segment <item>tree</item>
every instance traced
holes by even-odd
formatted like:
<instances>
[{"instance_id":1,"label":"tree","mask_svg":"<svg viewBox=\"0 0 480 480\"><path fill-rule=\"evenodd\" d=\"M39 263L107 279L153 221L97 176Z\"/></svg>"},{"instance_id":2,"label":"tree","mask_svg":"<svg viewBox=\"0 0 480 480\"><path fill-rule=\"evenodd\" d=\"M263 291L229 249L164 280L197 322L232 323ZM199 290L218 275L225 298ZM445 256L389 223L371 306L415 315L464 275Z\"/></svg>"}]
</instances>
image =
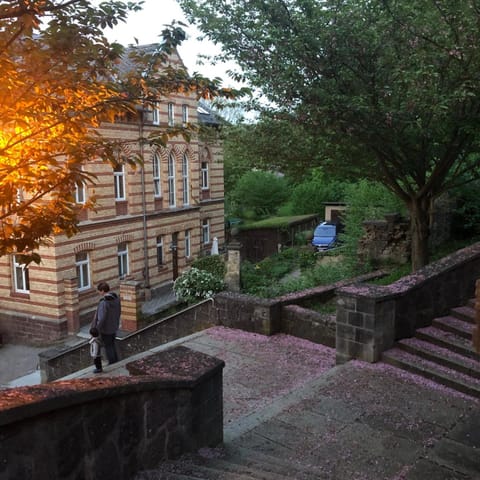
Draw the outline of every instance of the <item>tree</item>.
<instances>
[{"instance_id":1,"label":"tree","mask_svg":"<svg viewBox=\"0 0 480 480\"><path fill-rule=\"evenodd\" d=\"M254 168L281 172L297 182L309 175L311 167L319 163L319 146L316 137L301 125L279 118L268 118L264 116L254 123L242 123L224 128L224 151L226 180L225 187L227 192L235 183L241 174Z\"/></svg>"},{"instance_id":2,"label":"tree","mask_svg":"<svg viewBox=\"0 0 480 480\"><path fill-rule=\"evenodd\" d=\"M207 36L223 46L223 56L236 61L253 87L259 89L276 111L310 127L323 141L323 165L350 176L358 175L381 182L405 204L410 215L412 238L412 266L414 270L428 263L429 226L434 199L463 181L467 171L473 179L478 177L480 162L478 136L480 105L480 32L478 28L480 8L476 0L453 1L423 0L323 0L179 0L183 9Z\"/></svg>"},{"instance_id":3,"label":"tree","mask_svg":"<svg viewBox=\"0 0 480 480\"><path fill-rule=\"evenodd\" d=\"M97 157L114 164L121 162L139 163L140 159L134 153L132 146L121 141L101 137L96 129L103 122L114 122L116 115L137 115L135 106L144 105L177 91L188 91L207 98L222 93L218 80L212 81L198 75L189 76L185 69L167 65L166 60L185 35L177 24L162 31L163 42L148 49L131 47L127 52L121 45L107 42L102 30L125 20L129 12L140 9L141 2L106 1L94 8L88 0L9 0L0 3L0 255L15 252L22 256L25 262L40 259L35 251L39 245L47 244L50 236L58 233L75 234L79 210L73 198L76 186L95 179L82 166ZM170 129L142 141L164 144L170 135L189 133L188 129ZM118 68L128 58L138 68L125 71Z\"/></svg>"},{"instance_id":4,"label":"tree","mask_svg":"<svg viewBox=\"0 0 480 480\"><path fill-rule=\"evenodd\" d=\"M232 199L236 206L236 213L243 217L252 211L257 216L273 215L278 209L287 199L289 195L289 187L285 178L269 172L254 170L244 174L238 181L236 186L231 195Z\"/></svg>"},{"instance_id":5,"label":"tree","mask_svg":"<svg viewBox=\"0 0 480 480\"><path fill-rule=\"evenodd\" d=\"M310 176L300 183L296 184L293 188L288 207L290 215L298 215L314 213L319 213L321 218L324 218L325 208L325 203L330 202L341 202L345 201L345 190L349 184L332 178L324 174L321 168L315 168L310 171Z\"/></svg>"}]
</instances>

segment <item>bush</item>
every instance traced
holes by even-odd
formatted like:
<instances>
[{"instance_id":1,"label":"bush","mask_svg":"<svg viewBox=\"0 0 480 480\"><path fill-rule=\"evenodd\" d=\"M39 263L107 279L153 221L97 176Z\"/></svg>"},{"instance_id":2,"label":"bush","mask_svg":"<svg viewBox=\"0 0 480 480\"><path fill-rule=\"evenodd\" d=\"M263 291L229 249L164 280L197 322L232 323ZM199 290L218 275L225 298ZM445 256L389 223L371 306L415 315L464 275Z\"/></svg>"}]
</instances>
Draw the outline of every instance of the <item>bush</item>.
<instances>
[{"instance_id":1,"label":"bush","mask_svg":"<svg viewBox=\"0 0 480 480\"><path fill-rule=\"evenodd\" d=\"M244 218L248 215L255 215L256 218L268 215L274 214L277 210L286 200L289 196L290 192L287 181L282 177L269 172L254 170L246 173L239 179L234 189L230 194L232 205L236 205L239 211L235 213Z\"/></svg>"},{"instance_id":2,"label":"bush","mask_svg":"<svg viewBox=\"0 0 480 480\"><path fill-rule=\"evenodd\" d=\"M195 303L205 299L211 298L214 294L223 290L224 288L224 284L223 280L205 270L201 270L197 268L193 267L191 269L183 273L175 280L173 288L174 291L177 296L188 303Z\"/></svg>"},{"instance_id":3,"label":"bush","mask_svg":"<svg viewBox=\"0 0 480 480\"><path fill-rule=\"evenodd\" d=\"M226 268L224 260L222 256L218 255L211 255L198 258L192 263L192 267L198 268L200 270L206 271L210 273L218 278L223 279L226 273Z\"/></svg>"},{"instance_id":4,"label":"bush","mask_svg":"<svg viewBox=\"0 0 480 480\"><path fill-rule=\"evenodd\" d=\"M270 297L280 295L288 291L295 291L303 287L307 289L309 285L305 286L301 279L293 278L285 280L285 277L296 269L306 269L313 268L316 262L316 257L314 252L309 249L301 248L288 248L277 254L268 257L256 264L245 261L241 263L241 287L243 292L262 297Z\"/></svg>"},{"instance_id":5,"label":"bush","mask_svg":"<svg viewBox=\"0 0 480 480\"><path fill-rule=\"evenodd\" d=\"M290 214L296 215L314 213L324 215L325 205L326 202L343 201L344 197L344 191L347 185L345 182L341 182L325 175L321 169L317 168L312 170L310 177L301 183L296 185L292 190L289 203Z\"/></svg>"}]
</instances>

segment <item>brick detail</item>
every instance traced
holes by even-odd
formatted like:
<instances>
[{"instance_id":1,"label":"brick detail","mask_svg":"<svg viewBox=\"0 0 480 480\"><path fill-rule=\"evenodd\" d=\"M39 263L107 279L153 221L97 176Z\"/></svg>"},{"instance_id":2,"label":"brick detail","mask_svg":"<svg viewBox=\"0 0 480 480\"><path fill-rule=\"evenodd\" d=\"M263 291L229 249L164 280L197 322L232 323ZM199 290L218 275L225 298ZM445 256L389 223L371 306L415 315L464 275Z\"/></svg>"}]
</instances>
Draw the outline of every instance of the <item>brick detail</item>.
<instances>
[{"instance_id":1,"label":"brick detail","mask_svg":"<svg viewBox=\"0 0 480 480\"><path fill-rule=\"evenodd\" d=\"M79 303L77 280L75 277L70 279L64 279L64 290L65 310L65 314L67 321L67 330L69 334L74 334L79 331L80 326Z\"/></svg>"},{"instance_id":2,"label":"brick detail","mask_svg":"<svg viewBox=\"0 0 480 480\"><path fill-rule=\"evenodd\" d=\"M120 295L122 311L121 318L121 329L130 332L136 331L139 327L138 326L141 309L141 283L136 281L126 281L120 283Z\"/></svg>"}]
</instances>

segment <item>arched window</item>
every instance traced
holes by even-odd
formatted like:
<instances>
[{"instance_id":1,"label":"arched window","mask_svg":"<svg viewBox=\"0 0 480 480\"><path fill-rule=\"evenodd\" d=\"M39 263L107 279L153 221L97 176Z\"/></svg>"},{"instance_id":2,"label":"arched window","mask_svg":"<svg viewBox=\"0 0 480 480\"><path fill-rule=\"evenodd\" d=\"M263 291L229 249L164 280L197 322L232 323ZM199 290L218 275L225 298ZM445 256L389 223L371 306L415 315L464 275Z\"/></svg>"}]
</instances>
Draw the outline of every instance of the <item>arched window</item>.
<instances>
[{"instance_id":1,"label":"arched window","mask_svg":"<svg viewBox=\"0 0 480 480\"><path fill-rule=\"evenodd\" d=\"M190 198L189 187L189 164L188 157L184 152L182 160L182 185L183 205L189 205Z\"/></svg>"},{"instance_id":2,"label":"arched window","mask_svg":"<svg viewBox=\"0 0 480 480\"><path fill-rule=\"evenodd\" d=\"M176 207L176 201L175 178L175 158L173 154L174 153L170 153L168 157L168 199L170 207Z\"/></svg>"},{"instance_id":3,"label":"arched window","mask_svg":"<svg viewBox=\"0 0 480 480\"><path fill-rule=\"evenodd\" d=\"M153 174L154 192L154 196L157 197L161 197L162 195L161 184L161 159L160 155L156 152L153 157Z\"/></svg>"}]
</instances>

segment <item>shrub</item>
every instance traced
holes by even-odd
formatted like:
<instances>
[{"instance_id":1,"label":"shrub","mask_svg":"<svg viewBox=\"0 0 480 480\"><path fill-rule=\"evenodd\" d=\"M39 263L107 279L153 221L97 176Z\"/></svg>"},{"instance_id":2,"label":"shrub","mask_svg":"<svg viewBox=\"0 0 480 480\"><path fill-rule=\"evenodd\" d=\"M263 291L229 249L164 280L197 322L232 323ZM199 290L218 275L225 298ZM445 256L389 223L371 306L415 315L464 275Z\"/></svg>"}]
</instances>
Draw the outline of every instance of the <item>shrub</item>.
<instances>
[{"instance_id":1,"label":"shrub","mask_svg":"<svg viewBox=\"0 0 480 480\"><path fill-rule=\"evenodd\" d=\"M309 178L293 187L289 203L290 213L295 215L312 213L324 214L325 202L339 201L343 201L344 197L344 191L347 184L331 178L324 174L322 170L318 168L313 169Z\"/></svg>"},{"instance_id":2,"label":"shrub","mask_svg":"<svg viewBox=\"0 0 480 480\"><path fill-rule=\"evenodd\" d=\"M234 189L231 193L231 198L239 210L238 215L245 219L249 215L254 214L256 218L266 215L274 214L280 206L287 200L290 192L288 182L282 177L269 172L255 170L245 173L238 181Z\"/></svg>"},{"instance_id":3,"label":"shrub","mask_svg":"<svg viewBox=\"0 0 480 480\"><path fill-rule=\"evenodd\" d=\"M176 295L180 298L188 303L195 303L202 300L210 298L216 293L224 289L224 285L223 280L205 270L201 270L197 268L193 267L191 269L183 273L175 280L173 288Z\"/></svg>"},{"instance_id":4,"label":"shrub","mask_svg":"<svg viewBox=\"0 0 480 480\"><path fill-rule=\"evenodd\" d=\"M224 260L222 256L218 255L211 255L198 258L192 263L192 267L198 268L200 270L206 271L219 278L223 279L226 273L226 268Z\"/></svg>"}]
</instances>

